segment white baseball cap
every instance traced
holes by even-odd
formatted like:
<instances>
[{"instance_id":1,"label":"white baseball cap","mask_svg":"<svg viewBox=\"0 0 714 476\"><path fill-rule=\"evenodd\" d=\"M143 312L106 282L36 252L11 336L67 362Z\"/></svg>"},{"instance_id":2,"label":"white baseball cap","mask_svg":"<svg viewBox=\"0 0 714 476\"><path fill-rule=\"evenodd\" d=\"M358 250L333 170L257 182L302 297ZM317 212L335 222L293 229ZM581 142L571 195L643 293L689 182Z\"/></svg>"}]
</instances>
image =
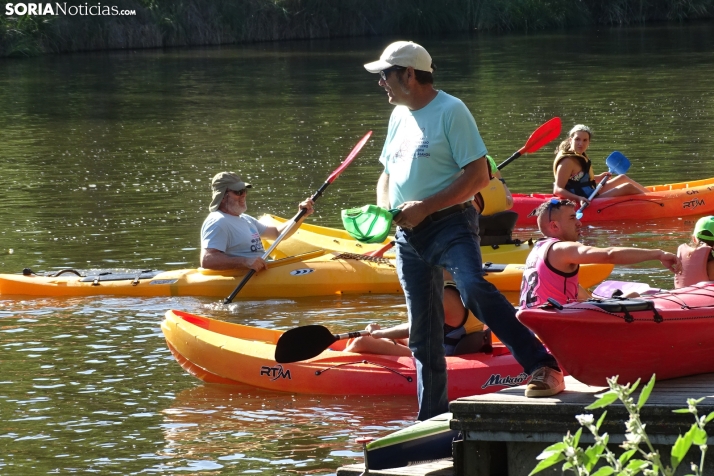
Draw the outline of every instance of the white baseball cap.
<instances>
[{"instance_id":1,"label":"white baseball cap","mask_svg":"<svg viewBox=\"0 0 714 476\"><path fill-rule=\"evenodd\" d=\"M410 41L399 41L391 44L386 48L378 60L364 65L365 69L372 73L377 73L393 66L412 67L416 70L429 72L433 72L432 65L432 59L428 52L420 45Z\"/></svg>"}]
</instances>

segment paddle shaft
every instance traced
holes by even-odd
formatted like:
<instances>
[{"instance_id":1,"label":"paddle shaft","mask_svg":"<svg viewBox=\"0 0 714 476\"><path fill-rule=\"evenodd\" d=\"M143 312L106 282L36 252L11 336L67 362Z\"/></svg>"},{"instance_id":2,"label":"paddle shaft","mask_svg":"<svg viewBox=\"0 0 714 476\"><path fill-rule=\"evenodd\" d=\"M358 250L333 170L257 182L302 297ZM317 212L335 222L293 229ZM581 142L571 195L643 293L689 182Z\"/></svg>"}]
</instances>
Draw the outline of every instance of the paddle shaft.
<instances>
[{"instance_id":1,"label":"paddle shaft","mask_svg":"<svg viewBox=\"0 0 714 476\"><path fill-rule=\"evenodd\" d=\"M336 341L341 340L361 337L370 335L370 332L366 330L362 330L364 331L355 331L347 333L337 334L332 334ZM326 349L322 349L323 351Z\"/></svg>"},{"instance_id":2,"label":"paddle shaft","mask_svg":"<svg viewBox=\"0 0 714 476\"><path fill-rule=\"evenodd\" d=\"M377 250L365 253L366 256L377 257L383 257L384 253L395 246L396 242L395 241L391 241L385 245Z\"/></svg>"},{"instance_id":3,"label":"paddle shaft","mask_svg":"<svg viewBox=\"0 0 714 476\"><path fill-rule=\"evenodd\" d=\"M327 179L311 198L313 202L317 200L322 195L325 190L356 157L359 152L372 134L370 130L358 143L337 169L330 174ZM290 221L266 252L262 256L263 260L267 259L274 250L286 235L288 235L297 222L307 213L307 209L302 208ZM224 300L224 304L230 304L237 295L256 272L253 268L244 277L240 283L228 297Z\"/></svg>"},{"instance_id":4,"label":"paddle shaft","mask_svg":"<svg viewBox=\"0 0 714 476\"><path fill-rule=\"evenodd\" d=\"M535 152L556 138L561 133L561 121L559 117L554 117L542 125L532 133L524 146L507 159L497 166L497 169L500 170L507 165L521 156L522 154Z\"/></svg>"},{"instance_id":5,"label":"paddle shaft","mask_svg":"<svg viewBox=\"0 0 714 476\"><path fill-rule=\"evenodd\" d=\"M288 223L287 225L269 248L261 257L263 260L267 259L286 235L290 233L292 229L301 218L307 213L307 209L301 209ZM236 296L253 276L257 272L252 268L244 277L239 284L229 296L224 300L224 304L230 304ZM326 181L311 198L313 202L319 198L324 190L330 185Z\"/></svg>"},{"instance_id":6,"label":"paddle shaft","mask_svg":"<svg viewBox=\"0 0 714 476\"><path fill-rule=\"evenodd\" d=\"M582 217L582 213L584 209L585 209L590 205L590 201L594 199L605 184L608 180L610 176L607 176L599 183L589 197L587 202L580 207L576 214L576 217Z\"/></svg>"},{"instance_id":7,"label":"paddle shaft","mask_svg":"<svg viewBox=\"0 0 714 476\"><path fill-rule=\"evenodd\" d=\"M607 162L611 174L615 172L619 174L625 174L629 169L630 164L628 159L620 151L613 151L606 159L606 164ZM577 219L581 219L583 215L582 211L590 205L590 201L594 199L607 182L611 175L609 175L598 184L592 194L588 197L588 201L577 211L576 216ZM611 165L611 161L618 161L613 168Z\"/></svg>"}]
</instances>

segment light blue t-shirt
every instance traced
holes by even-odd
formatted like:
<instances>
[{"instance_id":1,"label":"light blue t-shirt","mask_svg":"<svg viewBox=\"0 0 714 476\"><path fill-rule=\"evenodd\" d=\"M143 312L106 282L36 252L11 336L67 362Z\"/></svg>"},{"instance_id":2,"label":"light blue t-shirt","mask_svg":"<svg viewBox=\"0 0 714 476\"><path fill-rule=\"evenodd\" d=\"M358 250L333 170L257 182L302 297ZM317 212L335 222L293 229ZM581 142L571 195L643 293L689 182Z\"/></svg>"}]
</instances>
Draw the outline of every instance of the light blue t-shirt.
<instances>
[{"instance_id":1,"label":"light blue t-shirt","mask_svg":"<svg viewBox=\"0 0 714 476\"><path fill-rule=\"evenodd\" d=\"M412 111L405 106L396 106L390 118L386 141L379 160L384 166L384 170L389 176L389 195L391 207L396 207L407 201L422 200L442 190L455 181L462 172L462 168L471 162L486 155L487 150L471 113L462 101L440 90L436 97L424 108Z\"/></svg>"},{"instance_id":2,"label":"light blue t-shirt","mask_svg":"<svg viewBox=\"0 0 714 476\"><path fill-rule=\"evenodd\" d=\"M246 257L252 258L262 256L264 249L260 236L267 229L266 225L246 214L236 216L217 211L210 213L203 223L201 230L201 249L216 249L231 256Z\"/></svg>"}]
</instances>

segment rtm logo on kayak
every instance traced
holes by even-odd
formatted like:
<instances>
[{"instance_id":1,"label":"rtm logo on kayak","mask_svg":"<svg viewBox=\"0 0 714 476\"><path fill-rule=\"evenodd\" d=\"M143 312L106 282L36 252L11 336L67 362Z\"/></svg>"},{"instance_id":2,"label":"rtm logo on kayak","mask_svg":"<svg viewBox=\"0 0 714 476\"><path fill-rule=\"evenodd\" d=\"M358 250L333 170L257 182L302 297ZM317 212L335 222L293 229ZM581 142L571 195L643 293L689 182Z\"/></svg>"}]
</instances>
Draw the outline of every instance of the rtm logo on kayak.
<instances>
[{"instance_id":1,"label":"rtm logo on kayak","mask_svg":"<svg viewBox=\"0 0 714 476\"><path fill-rule=\"evenodd\" d=\"M277 380L279 378L287 379L291 379L290 369L285 370L282 365L277 365L276 367L262 366L260 372L260 376L266 376L271 377L271 381Z\"/></svg>"},{"instance_id":2,"label":"rtm logo on kayak","mask_svg":"<svg viewBox=\"0 0 714 476\"><path fill-rule=\"evenodd\" d=\"M705 201L702 199L695 199L684 202L683 201L682 207L683 209L692 208L692 209L701 206L705 205Z\"/></svg>"},{"instance_id":3,"label":"rtm logo on kayak","mask_svg":"<svg viewBox=\"0 0 714 476\"><path fill-rule=\"evenodd\" d=\"M513 387L521 385L528 379L529 375L524 372L515 377L508 375L502 378L500 374L492 374L487 381L481 388L484 389L491 386L498 386Z\"/></svg>"},{"instance_id":4,"label":"rtm logo on kayak","mask_svg":"<svg viewBox=\"0 0 714 476\"><path fill-rule=\"evenodd\" d=\"M298 269L290 272L290 275L297 276L305 275L310 273L314 272L314 269Z\"/></svg>"}]
</instances>

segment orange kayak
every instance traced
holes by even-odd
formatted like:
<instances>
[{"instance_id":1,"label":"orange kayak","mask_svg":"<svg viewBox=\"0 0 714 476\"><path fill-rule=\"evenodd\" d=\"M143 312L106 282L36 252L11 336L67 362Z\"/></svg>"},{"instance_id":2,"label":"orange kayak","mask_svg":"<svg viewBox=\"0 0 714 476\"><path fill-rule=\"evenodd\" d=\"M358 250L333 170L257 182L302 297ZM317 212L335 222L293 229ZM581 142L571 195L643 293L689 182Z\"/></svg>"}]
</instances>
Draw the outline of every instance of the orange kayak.
<instances>
[{"instance_id":1,"label":"orange kayak","mask_svg":"<svg viewBox=\"0 0 714 476\"><path fill-rule=\"evenodd\" d=\"M346 341L337 341L331 349L307 361L285 364L276 363L274 357L276 343L283 331L235 324L170 309L161 325L168 346L178 363L188 372L204 382L224 384L247 384L266 389L296 393L343 395L416 395L416 372L414 358L404 357L349 353L343 351ZM447 357L449 399L453 399L469 395L488 393L523 384L528 377L503 344L494 343L494 353L481 353Z\"/></svg>"},{"instance_id":2,"label":"orange kayak","mask_svg":"<svg viewBox=\"0 0 714 476\"><path fill-rule=\"evenodd\" d=\"M714 214L714 177L701 180L661 185L655 185L646 187L650 192L639 195L633 195L609 198L595 198L584 212L581 221L585 223L598 221L621 220L645 220L659 218ZM550 194L513 194L514 204L512 210L519 214L517 225L536 225L536 219L533 213L539 205L554 196Z\"/></svg>"}]
</instances>

